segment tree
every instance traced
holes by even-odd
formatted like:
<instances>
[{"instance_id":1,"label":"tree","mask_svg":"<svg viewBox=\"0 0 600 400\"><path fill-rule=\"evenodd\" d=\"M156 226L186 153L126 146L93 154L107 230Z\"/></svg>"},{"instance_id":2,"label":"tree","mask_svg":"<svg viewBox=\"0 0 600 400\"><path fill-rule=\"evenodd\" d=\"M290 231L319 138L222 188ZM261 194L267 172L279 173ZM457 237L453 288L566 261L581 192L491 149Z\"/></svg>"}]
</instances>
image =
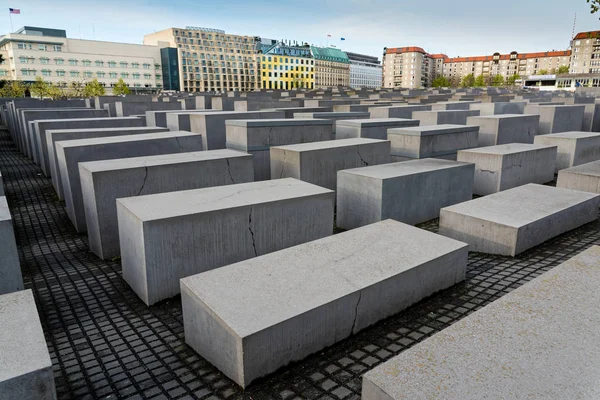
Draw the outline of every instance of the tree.
<instances>
[{"instance_id":1,"label":"tree","mask_svg":"<svg viewBox=\"0 0 600 400\"><path fill-rule=\"evenodd\" d=\"M507 85L512 86L514 86L516 81L520 79L521 78L519 74L515 74L511 76L507 79Z\"/></svg>"},{"instance_id":2,"label":"tree","mask_svg":"<svg viewBox=\"0 0 600 400\"><path fill-rule=\"evenodd\" d=\"M492 82L492 86L498 87L499 86L503 86L504 84L504 77L501 75L499 74L494 76Z\"/></svg>"},{"instance_id":3,"label":"tree","mask_svg":"<svg viewBox=\"0 0 600 400\"><path fill-rule=\"evenodd\" d=\"M4 58L2 54L0 54L0 63L1 65L4 61Z\"/></svg>"},{"instance_id":4,"label":"tree","mask_svg":"<svg viewBox=\"0 0 600 400\"><path fill-rule=\"evenodd\" d=\"M475 86L475 78L474 74L471 73L463 77L462 81L461 82L461 87L465 88L467 87L471 87Z\"/></svg>"},{"instance_id":5,"label":"tree","mask_svg":"<svg viewBox=\"0 0 600 400\"><path fill-rule=\"evenodd\" d=\"M436 88L445 87L449 87L452 85L451 84L448 78L443 76L437 76L432 82L432 87Z\"/></svg>"},{"instance_id":6,"label":"tree","mask_svg":"<svg viewBox=\"0 0 600 400\"><path fill-rule=\"evenodd\" d=\"M544 69L542 69L539 71L539 75L546 75L548 74L548 70Z\"/></svg>"},{"instance_id":7,"label":"tree","mask_svg":"<svg viewBox=\"0 0 600 400\"><path fill-rule=\"evenodd\" d=\"M26 91L27 91L27 87L23 82L19 81L10 81L4 85L0 91L0 97L12 97L14 98L25 97Z\"/></svg>"},{"instance_id":8,"label":"tree","mask_svg":"<svg viewBox=\"0 0 600 400\"><path fill-rule=\"evenodd\" d=\"M67 94L61 86L55 85L49 85L46 96L54 100L63 99L68 97Z\"/></svg>"},{"instance_id":9,"label":"tree","mask_svg":"<svg viewBox=\"0 0 600 400\"><path fill-rule=\"evenodd\" d=\"M590 3L591 10L591 14L598 13L596 12L600 11L600 0L586 0L589 5Z\"/></svg>"},{"instance_id":10,"label":"tree","mask_svg":"<svg viewBox=\"0 0 600 400\"><path fill-rule=\"evenodd\" d=\"M558 74L568 74L569 72L569 66L560 66L558 69Z\"/></svg>"},{"instance_id":11,"label":"tree","mask_svg":"<svg viewBox=\"0 0 600 400\"><path fill-rule=\"evenodd\" d=\"M92 81L87 83L85 86L84 91L84 95L85 97L89 97L100 96L105 95L105 88L99 83L97 79L93 79Z\"/></svg>"},{"instance_id":12,"label":"tree","mask_svg":"<svg viewBox=\"0 0 600 400\"><path fill-rule=\"evenodd\" d=\"M113 94L116 95L125 95L130 94L130 90L126 83L124 82L122 78L120 78L113 88Z\"/></svg>"},{"instance_id":13,"label":"tree","mask_svg":"<svg viewBox=\"0 0 600 400\"><path fill-rule=\"evenodd\" d=\"M481 87L485 86L485 77L482 75L480 75L475 78L474 85L476 87Z\"/></svg>"},{"instance_id":14,"label":"tree","mask_svg":"<svg viewBox=\"0 0 600 400\"><path fill-rule=\"evenodd\" d=\"M32 96L38 97L41 99L48 96L49 86L51 85L44 81L43 81L42 77L38 76L35 81L34 83L29 86L30 93Z\"/></svg>"}]
</instances>

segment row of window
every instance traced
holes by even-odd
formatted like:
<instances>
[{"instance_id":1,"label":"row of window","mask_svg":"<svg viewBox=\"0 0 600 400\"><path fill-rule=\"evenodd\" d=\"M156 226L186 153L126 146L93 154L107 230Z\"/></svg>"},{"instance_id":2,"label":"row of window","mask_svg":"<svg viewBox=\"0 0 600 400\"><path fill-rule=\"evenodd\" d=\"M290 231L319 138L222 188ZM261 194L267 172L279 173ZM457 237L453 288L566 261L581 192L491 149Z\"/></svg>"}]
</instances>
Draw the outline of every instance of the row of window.
<instances>
[{"instance_id":1,"label":"row of window","mask_svg":"<svg viewBox=\"0 0 600 400\"><path fill-rule=\"evenodd\" d=\"M17 48L19 49L26 50L33 50L36 46L30 43L18 42L17 44ZM44 44L37 44L37 50L44 51L48 51L48 45ZM60 45L53 45L53 51L58 52L62 52L62 46Z\"/></svg>"},{"instance_id":2,"label":"row of window","mask_svg":"<svg viewBox=\"0 0 600 400\"><path fill-rule=\"evenodd\" d=\"M268 72L268 77L277 77L284 78L282 77L289 78L287 77L294 78L307 78L314 79L314 74L302 73L292 73L294 72L286 73ZM261 76L266 77L267 73L263 71Z\"/></svg>"},{"instance_id":3,"label":"row of window","mask_svg":"<svg viewBox=\"0 0 600 400\"><path fill-rule=\"evenodd\" d=\"M69 75L72 77L78 77L82 76L86 78L93 78L94 76L98 78L104 78L108 75L109 78L117 79L115 78L119 77L125 79L129 79L131 75L132 79L141 79L142 74L136 73L128 74L130 73L124 73L118 74L115 72L106 73L104 72L98 72L94 73L90 71L69 71ZM35 76L38 70L34 69L21 69L21 74L25 76ZM52 76L53 71L46 69L41 69L42 76L48 77ZM63 70L56 70L55 73L58 77L66 76L67 71ZM144 79L149 80L153 79L151 74L143 74ZM162 76L157 74L156 79L160 80Z\"/></svg>"},{"instance_id":4,"label":"row of window","mask_svg":"<svg viewBox=\"0 0 600 400\"><path fill-rule=\"evenodd\" d=\"M193 38L188 39L186 38L181 38L177 37L175 42L180 43L194 45L194 44L213 47L216 45L214 41L201 40L197 40L195 43ZM226 41L220 42L222 41L217 41L216 46L220 48L233 48L249 50L251 49L251 46L244 44L239 44L234 42Z\"/></svg>"},{"instance_id":5,"label":"row of window","mask_svg":"<svg viewBox=\"0 0 600 400\"><path fill-rule=\"evenodd\" d=\"M78 66L80 61L83 66L92 66L92 60L86 60L68 59L69 65L74 66ZM25 64L35 63L35 58L33 57L19 56L19 62ZM46 57L39 57L40 64L50 64L50 58ZM53 58L55 64L60 65L64 64L65 59L61 58ZM113 61L108 61L107 64L109 68L117 68L117 62ZM124 69L129 67L130 64L122 61L123 62L119 62L119 67ZM98 60L94 62L96 67L104 67L105 62ZM135 69L139 69L140 63L135 62L131 64L131 68ZM150 69L152 64L146 63L142 63L143 69ZM160 64L155 64L155 69L161 69Z\"/></svg>"},{"instance_id":6,"label":"row of window","mask_svg":"<svg viewBox=\"0 0 600 400\"><path fill-rule=\"evenodd\" d=\"M178 43L178 48L181 49L185 48L186 49L190 49L195 51L198 50L203 51L207 51L223 53L223 48L214 48L198 46L198 47L194 46L179 44ZM225 52L235 53L240 54L250 54L253 52L250 50L243 50L230 48L230 49L225 48Z\"/></svg>"},{"instance_id":7,"label":"row of window","mask_svg":"<svg viewBox=\"0 0 600 400\"><path fill-rule=\"evenodd\" d=\"M314 65L314 60L310 59L310 60L299 59L295 58L289 59L286 57L280 57L262 56L262 61L275 62L281 62L290 63L290 59L291 60L291 64L299 64Z\"/></svg>"},{"instance_id":8,"label":"row of window","mask_svg":"<svg viewBox=\"0 0 600 400\"><path fill-rule=\"evenodd\" d=\"M273 81L262 81L262 89L283 89L285 90L297 88L303 88L314 89L314 82L295 82Z\"/></svg>"},{"instance_id":9,"label":"row of window","mask_svg":"<svg viewBox=\"0 0 600 400\"><path fill-rule=\"evenodd\" d=\"M231 74L232 72L236 75L239 73L237 68L232 69L230 68L221 68L219 72L219 68L206 67L202 67L202 71L200 71L200 67L189 67L183 66L182 69L183 72L196 72L213 73L213 72L217 73L222 72L223 74L227 73ZM239 74L254 75L254 69L247 70L240 69Z\"/></svg>"},{"instance_id":10,"label":"row of window","mask_svg":"<svg viewBox=\"0 0 600 400\"><path fill-rule=\"evenodd\" d=\"M301 66L297 67L285 65L279 65L279 68L277 68L277 65L266 64L262 64L262 69L275 70L279 69L280 70L284 70L288 71L291 67L292 70L307 71L313 71L315 67L308 67Z\"/></svg>"}]
</instances>

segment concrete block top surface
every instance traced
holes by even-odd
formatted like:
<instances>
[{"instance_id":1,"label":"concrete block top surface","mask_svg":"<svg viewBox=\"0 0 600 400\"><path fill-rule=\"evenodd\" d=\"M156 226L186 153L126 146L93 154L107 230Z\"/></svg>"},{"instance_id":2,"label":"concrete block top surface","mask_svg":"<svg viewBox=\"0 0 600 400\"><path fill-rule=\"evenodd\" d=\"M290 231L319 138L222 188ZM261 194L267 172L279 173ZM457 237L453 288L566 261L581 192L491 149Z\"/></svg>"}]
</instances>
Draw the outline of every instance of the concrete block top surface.
<instances>
[{"instance_id":1,"label":"concrete block top surface","mask_svg":"<svg viewBox=\"0 0 600 400\"><path fill-rule=\"evenodd\" d=\"M338 174L351 174L380 179L385 179L418 174L437 170L460 167L473 164L470 163L460 162L450 160L429 158L406 161L351 169L339 171Z\"/></svg>"},{"instance_id":2,"label":"concrete block top surface","mask_svg":"<svg viewBox=\"0 0 600 400\"><path fill-rule=\"evenodd\" d=\"M84 133L107 132L116 132L129 131L134 132L139 130L140 131L156 130L156 132L167 132L166 128L156 127L144 127L124 127L102 128L85 128L63 129L52 129L47 131L47 133L55 134L56 133L74 133L79 132Z\"/></svg>"},{"instance_id":3,"label":"concrete block top surface","mask_svg":"<svg viewBox=\"0 0 600 400\"><path fill-rule=\"evenodd\" d=\"M271 148L300 152L320 150L331 148L336 148L354 146L386 142L385 140L365 138L351 138L347 139L342 139L296 144L281 146L275 146Z\"/></svg>"},{"instance_id":4,"label":"concrete block top surface","mask_svg":"<svg viewBox=\"0 0 600 400\"><path fill-rule=\"evenodd\" d=\"M318 125L332 125L334 121L326 119L315 119L311 118L301 119L282 118L278 119L265 119L243 120L226 120L226 126L258 127L285 126L295 126Z\"/></svg>"},{"instance_id":5,"label":"concrete block top surface","mask_svg":"<svg viewBox=\"0 0 600 400\"><path fill-rule=\"evenodd\" d=\"M600 177L600 159L599 161L595 161L588 163L579 165L561 170L560 173L570 173L574 174L591 176L596 177Z\"/></svg>"},{"instance_id":6,"label":"concrete block top surface","mask_svg":"<svg viewBox=\"0 0 600 400\"><path fill-rule=\"evenodd\" d=\"M494 115L490 115L474 116L468 117L468 121L482 119L502 120L509 119L516 119L529 118L534 117L539 118L539 115L535 114L498 114Z\"/></svg>"},{"instance_id":7,"label":"concrete block top surface","mask_svg":"<svg viewBox=\"0 0 600 400\"><path fill-rule=\"evenodd\" d=\"M404 128L394 128L388 130L388 134L395 134L417 136L425 136L457 133L475 131L479 131L479 126L471 125L463 125L444 124L440 125L435 125L419 126Z\"/></svg>"},{"instance_id":8,"label":"concrete block top surface","mask_svg":"<svg viewBox=\"0 0 600 400\"><path fill-rule=\"evenodd\" d=\"M493 146L483 147L463 150L459 150L459 153L465 152L470 153L475 153L493 155L505 155L537 150L551 148L557 146L535 144L521 143L511 143L509 144L497 145Z\"/></svg>"},{"instance_id":9,"label":"concrete block top surface","mask_svg":"<svg viewBox=\"0 0 600 400\"><path fill-rule=\"evenodd\" d=\"M568 139L578 139L596 137L600 137L600 133L595 132L573 131L565 132L547 134L537 136L541 139L547 138Z\"/></svg>"},{"instance_id":10,"label":"concrete block top surface","mask_svg":"<svg viewBox=\"0 0 600 400\"><path fill-rule=\"evenodd\" d=\"M50 358L32 292L31 290L24 290L0 296L0 382L4 382L10 379L18 377L43 369L53 367Z\"/></svg>"},{"instance_id":11,"label":"concrete block top surface","mask_svg":"<svg viewBox=\"0 0 600 400\"><path fill-rule=\"evenodd\" d=\"M375 126L396 126L403 123L410 124L418 124L419 120L400 118L376 118L372 119L360 119L344 120L336 121L336 126L349 126L358 127L362 126L366 127Z\"/></svg>"},{"instance_id":12,"label":"concrete block top surface","mask_svg":"<svg viewBox=\"0 0 600 400\"><path fill-rule=\"evenodd\" d=\"M128 120L136 120L140 118L136 116L129 116L125 117L106 117L84 118L75 118L55 119L51 119L47 120L41 119L35 121L41 123L47 122L56 123L62 123L71 121L82 122L88 121L111 120L119 121Z\"/></svg>"},{"instance_id":13,"label":"concrete block top surface","mask_svg":"<svg viewBox=\"0 0 600 400\"><path fill-rule=\"evenodd\" d=\"M369 118L370 114L369 112L309 112L305 113L299 112L294 114L294 118L300 118L304 119L309 118L342 118L346 117L355 118Z\"/></svg>"},{"instance_id":14,"label":"concrete block top surface","mask_svg":"<svg viewBox=\"0 0 600 400\"><path fill-rule=\"evenodd\" d=\"M143 134L123 136L115 136L99 138L81 139L72 140L57 142L62 148L67 148L83 146L97 145L127 142L133 142L140 141L164 139L189 136L195 136L199 134L185 131L176 131L166 132L162 129L163 131L156 133ZM123 128L119 128L121 131Z\"/></svg>"},{"instance_id":15,"label":"concrete block top surface","mask_svg":"<svg viewBox=\"0 0 600 400\"><path fill-rule=\"evenodd\" d=\"M182 279L181 284L208 306L231 329L240 337L245 337L355 292L449 253L467 247L465 243L443 237L421 229L392 220L387 220L282 250ZM380 262L382 252L388 255ZM230 290L233 286L239 290Z\"/></svg>"},{"instance_id":16,"label":"concrete block top surface","mask_svg":"<svg viewBox=\"0 0 600 400\"><path fill-rule=\"evenodd\" d=\"M10 210L5 196L0 196L0 221L10 220L11 218Z\"/></svg>"},{"instance_id":17,"label":"concrete block top surface","mask_svg":"<svg viewBox=\"0 0 600 400\"><path fill-rule=\"evenodd\" d=\"M528 184L441 209L512 227L519 228L572 206L591 199L600 199L600 195L584 192L535 184Z\"/></svg>"},{"instance_id":18,"label":"concrete block top surface","mask_svg":"<svg viewBox=\"0 0 600 400\"><path fill-rule=\"evenodd\" d=\"M600 372L600 332L597 328L600 323L600 317L597 311L600 306L600 294L597 289L600 282L600 247L594 246L452 325L365 374L363 399L462 399L467 400L492 399L600 399L600 388L597 377Z\"/></svg>"},{"instance_id":19,"label":"concrete block top surface","mask_svg":"<svg viewBox=\"0 0 600 400\"><path fill-rule=\"evenodd\" d=\"M206 188L119 199L118 201L141 220L146 221L156 220L246 206L280 201L317 195L335 193L330 190L306 182L291 178L280 179Z\"/></svg>"},{"instance_id":20,"label":"concrete block top surface","mask_svg":"<svg viewBox=\"0 0 600 400\"><path fill-rule=\"evenodd\" d=\"M227 149L219 149L221 150L202 151L168 154L152 156L138 157L85 162L78 164L84 168L91 172L98 172L130 169L144 167L148 167L173 164L178 164L190 162L207 161L218 159L231 158L252 157L251 155L243 152Z\"/></svg>"}]
</instances>

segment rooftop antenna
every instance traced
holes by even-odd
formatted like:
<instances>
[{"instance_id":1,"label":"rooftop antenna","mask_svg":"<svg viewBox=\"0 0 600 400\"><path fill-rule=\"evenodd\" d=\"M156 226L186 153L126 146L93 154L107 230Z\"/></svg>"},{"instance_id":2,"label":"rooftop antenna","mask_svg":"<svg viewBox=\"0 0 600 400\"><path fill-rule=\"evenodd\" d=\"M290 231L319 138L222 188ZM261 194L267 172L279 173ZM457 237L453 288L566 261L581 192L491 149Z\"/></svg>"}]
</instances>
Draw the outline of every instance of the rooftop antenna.
<instances>
[{"instance_id":1,"label":"rooftop antenna","mask_svg":"<svg viewBox=\"0 0 600 400\"><path fill-rule=\"evenodd\" d=\"M574 20L572 32L572 40L574 39L575 35L576 23L577 13L575 13L574 18Z\"/></svg>"}]
</instances>

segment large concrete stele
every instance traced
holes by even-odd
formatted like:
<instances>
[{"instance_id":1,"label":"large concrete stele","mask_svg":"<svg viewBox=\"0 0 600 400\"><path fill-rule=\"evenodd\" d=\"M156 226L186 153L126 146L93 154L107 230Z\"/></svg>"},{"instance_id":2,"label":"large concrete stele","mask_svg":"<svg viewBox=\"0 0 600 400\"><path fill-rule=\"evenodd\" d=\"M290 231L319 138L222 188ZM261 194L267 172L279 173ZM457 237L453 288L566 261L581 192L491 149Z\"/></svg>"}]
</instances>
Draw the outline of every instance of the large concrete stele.
<instances>
[{"instance_id":1,"label":"large concrete stele","mask_svg":"<svg viewBox=\"0 0 600 400\"><path fill-rule=\"evenodd\" d=\"M391 118L382 118L380 119L366 119L340 120L336 121L336 139L359 138L369 138L374 139L387 140L387 129L419 126L419 121L413 119Z\"/></svg>"},{"instance_id":2,"label":"large concrete stele","mask_svg":"<svg viewBox=\"0 0 600 400\"><path fill-rule=\"evenodd\" d=\"M202 137L198 134L187 132L162 132L157 133L75 140L62 141L55 144L60 177L63 189L67 214L79 233L86 233L86 227L85 212L78 164L82 162L155 155L190 152L202 150Z\"/></svg>"},{"instance_id":3,"label":"large concrete stele","mask_svg":"<svg viewBox=\"0 0 600 400\"><path fill-rule=\"evenodd\" d=\"M486 195L530 183L537 183L542 184L554 180L554 173L557 147L553 146L533 144L515 143L458 151L457 161L475 163L475 179L473 189L473 194L480 195Z\"/></svg>"},{"instance_id":4,"label":"large concrete stele","mask_svg":"<svg viewBox=\"0 0 600 400\"><path fill-rule=\"evenodd\" d=\"M346 139L271 147L271 178L295 178L334 190L336 189L337 171L347 169L388 163L390 158L390 145L389 141L373 139L357 138L355 139Z\"/></svg>"},{"instance_id":5,"label":"large concrete stele","mask_svg":"<svg viewBox=\"0 0 600 400\"><path fill-rule=\"evenodd\" d=\"M60 200L64 200L64 196L62 184L60 177L55 143L61 141L97 138L105 137L118 136L164 132L168 132L168 128L148 127L118 127L116 128L92 128L80 129L48 130L46 132L47 154L50 167L50 174L53 185Z\"/></svg>"},{"instance_id":6,"label":"large concrete stele","mask_svg":"<svg viewBox=\"0 0 600 400\"><path fill-rule=\"evenodd\" d=\"M181 288L186 343L242 387L247 387L252 381L275 371L291 362L300 360L416 303L427 296L465 280L468 245L395 221L387 220L353 230L182 279Z\"/></svg>"},{"instance_id":7,"label":"large concrete stele","mask_svg":"<svg viewBox=\"0 0 600 400\"><path fill-rule=\"evenodd\" d=\"M600 296L597 289L600 284L600 247L594 246L504 296L363 375L362 400L439 399L479 400L484 399L600 399L600 388L597 377L600 372L600 315L597 311L600 307Z\"/></svg>"},{"instance_id":8,"label":"large concrete stele","mask_svg":"<svg viewBox=\"0 0 600 400\"><path fill-rule=\"evenodd\" d=\"M557 183L556 186L567 189L578 190L587 192L600 194L600 160L564 169L561 169L558 173Z\"/></svg>"},{"instance_id":9,"label":"large concrete stele","mask_svg":"<svg viewBox=\"0 0 600 400\"><path fill-rule=\"evenodd\" d=\"M8 294L0 295L0 400L56 400L56 395L52 364L31 289Z\"/></svg>"},{"instance_id":10,"label":"large concrete stele","mask_svg":"<svg viewBox=\"0 0 600 400\"><path fill-rule=\"evenodd\" d=\"M432 106L430 105L402 105L400 106L386 106L382 107L376 106L369 108L370 117L374 119L387 118L394 118L413 119L412 112L419 111L430 111Z\"/></svg>"},{"instance_id":11,"label":"large concrete stele","mask_svg":"<svg viewBox=\"0 0 600 400\"><path fill-rule=\"evenodd\" d=\"M518 255L524 251L563 233L597 219L600 196L595 194L535 184L529 184L444 208L440 211L439 233L468 243L471 251L512 256Z\"/></svg>"},{"instance_id":12,"label":"large concrete stele","mask_svg":"<svg viewBox=\"0 0 600 400\"><path fill-rule=\"evenodd\" d=\"M539 134L543 135L553 133L573 131L582 131L584 118L585 106L583 105L549 105L539 107L540 120L539 125Z\"/></svg>"},{"instance_id":13,"label":"large concrete stele","mask_svg":"<svg viewBox=\"0 0 600 400\"><path fill-rule=\"evenodd\" d=\"M337 201L336 226L345 229L350 229L387 219L391 219L414 225L439 217L440 208L470 200L472 196L474 172L474 164L430 158L339 171L337 179Z\"/></svg>"},{"instance_id":14,"label":"large concrete stele","mask_svg":"<svg viewBox=\"0 0 600 400\"><path fill-rule=\"evenodd\" d=\"M252 155L254 166L254 181L271 179L270 147L275 146L333 140L333 121L325 119L259 119L255 120L226 120L226 144L227 148L243 151Z\"/></svg>"},{"instance_id":15,"label":"large concrete stele","mask_svg":"<svg viewBox=\"0 0 600 400\"><path fill-rule=\"evenodd\" d=\"M519 143L534 143L534 137L538 134L539 122L539 115L507 114L500 115L490 115L471 117L467 118L467 125L479 126L478 146L493 146L502 144Z\"/></svg>"},{"instance_id":16,"label":"large concrete stele","mask_svg":"<svg viewBox=\"0 0 600 400\"><path fill-rule=\"evenodd\" d=\"M117 208L123 277L146 304L150 305L179 293L179 279L236 262L330 235L333 229L334 192L293 178L273 180L143 196L117 200Z\"/></svg>"},{"instance_id":17,"label":"large concrete stele","mask_svg":"<svg viewBox=\"0 0 600 400\"><path fill-rule=\"evenodd\" d=\"M412 118L420 121L420 126L449 125L466 125L467 117L479 116L479 110L445 110L443 111L416 111L412 113Z\"/></svg>"},{"instance_id":18,"label":"large concrete stele","mask_svg":"<svg viewBox=\"0 0 600 400\"><path fill-rule=\"evenodd\" d=\"M121 198L241 183L253 182L253 175L252 155L232 150L223 149L219 150L182 153L97 161L79 163L79 168L89 244L92 251L101 258L106 259L120 255L116 202L116 198Z\"/></svg>"},{"instance_id":19,"label":"large concrete stele","mask_svg":"<svg viewBox=\"0 0 600 400\"><path fill-rule=\"evenodd\" d=\"M565 132L538 136L534 139L536 144L557 146L556 171L593 161L600 160L600 133L590 132L578 132Z\"/></svg>"},{"instance_id":20,"label":"large concrete stele","mask_svg":"<svg viewBox=\"0 0 600 400\"><path fill-rule=\"evenodd\" d=\"M17 248L13 228L12 220L6 197L0 195L0 295L17 291L24 288Z\"/></svg>"}]
</instances>

